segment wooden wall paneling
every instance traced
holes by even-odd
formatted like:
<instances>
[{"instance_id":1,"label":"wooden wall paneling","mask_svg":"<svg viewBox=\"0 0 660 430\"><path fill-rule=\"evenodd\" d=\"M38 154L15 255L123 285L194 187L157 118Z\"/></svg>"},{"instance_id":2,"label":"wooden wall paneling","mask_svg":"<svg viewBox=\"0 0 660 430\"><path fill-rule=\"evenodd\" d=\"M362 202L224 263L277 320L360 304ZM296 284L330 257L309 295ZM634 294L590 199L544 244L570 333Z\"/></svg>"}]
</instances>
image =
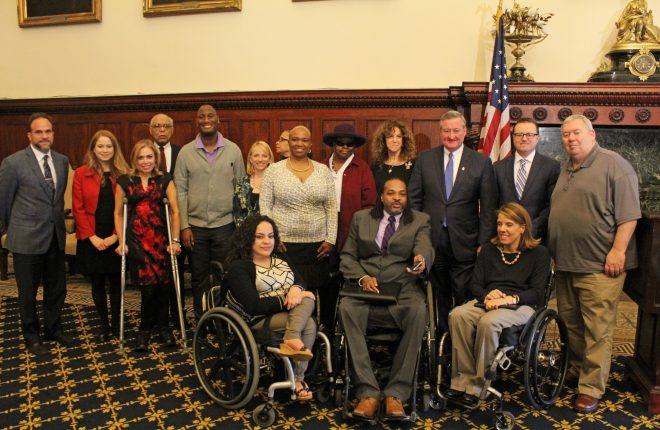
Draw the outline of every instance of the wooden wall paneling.
<instances>
[{"instance_id":1,"label":"wooden wall paneling","mask_svg":"<svg viewBox=\"0 0 660 430\"><path fill-rule=\"evenodd\" d=\"M195 121L188 119L184 120L174 121L174 132L171 141L177 145L182 146L193 140L196 136L197 132L197 126Z\"/></svg>"},{"instance_id":2,"label":"wooden wall paneling","mask_svg":"<svg viewBox=\"0 0 660 430\"><path fill-rule=\"evenodd\" d=\"M2 125L0 129L2 132L1 137L2 141L0 143L0 159L12 154L24 148L28 145L29 141L27 137L27 125L23 122L13 121Z\"/></svg>"},{"instance_id":3,"label":"wooden wall paneling","mask_svg":"<svg viewBox=\"0 0 660 430\"><path fill-rule=\"evenodd\" d=\"M268 142L271 142L270 127L270 119L255 119L253 120L239 120L240 131L237 143L242 147L244 159L246 159L249 149L253 143L260 140Z\"/></svg>"},{"instance_id":4,"label":"wooden wall paneling","mask_svg":"<svg viewBox=\"0 0 660 430\"><path fill-rule=\"evenodd\" d=\"M130 121L129 124L130 133L130 137L129 141L123 143L126 159L130 162L130 154L133 147L137 142L143 139L151 139L149 128L149 121Z\"/></svg>"},{"instance_id":5,"label":"wooden wall paneling","mask_svg":"<svg viewBox=\"0 0 660 430\"><path fill-rule=\"evenodd\" d=\"M70 164L74 167L80 166L83 161L91 135L91 123L74 121L69 120L65 123L60 122L58 125L58 132L59 136L54 139L54 148L60 150L66 150L65 154L69 157ZM57 145L59 141L61 146Z\"/></svg>"},{"instance_id":6,"label":"wooden wall paneling","mask_svg":"<svg viewBox=\"0 0 660 430\"><path fill-rule=\"evenodd\" d=\"M423 151L440 145L440 122L438 117L437 119L419 120L412 120L412 131L415 138L417 152L419 153Z\"/></svg>"}]
</instances>

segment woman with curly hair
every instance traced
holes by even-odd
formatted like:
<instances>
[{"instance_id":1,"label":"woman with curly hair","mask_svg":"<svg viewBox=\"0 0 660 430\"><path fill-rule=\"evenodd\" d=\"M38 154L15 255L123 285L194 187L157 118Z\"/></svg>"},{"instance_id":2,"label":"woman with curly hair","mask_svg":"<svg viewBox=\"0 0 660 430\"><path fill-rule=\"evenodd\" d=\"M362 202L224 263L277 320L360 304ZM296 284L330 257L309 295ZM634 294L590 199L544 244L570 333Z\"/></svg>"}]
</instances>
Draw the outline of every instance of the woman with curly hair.
<instances>
[{"instance_id":1,"label":"woman with curly hair","mask_svg":"<svg viewBox=\"0 0 660 430\"><path fill-rule=\"evenodd\" d=\"M406 124L398 120L389 120L384 122L379 126L374 135L371 144L372 160L372 170L375 181L378 194L380 194L383 185L387 180L395 177L401 179L407 184L410 178L416 156L416 148L413 134Z\"/></svg>"},{"instance_id":2,"label":"woman with curly hair","mask_svg":"<svg viewBox=\"0 0 660 430\"><path fill-rule=\"evenodd\" d=\"M99 130L93 135L85 155L85 163L74 172L72 192L72 212L76 225L77 246L76 251L76 267L79 272L89 277L91 281L92 297L101 322L101 327L98 340L102 342L109 340L112 325L112 333L117 335L119 331L120 291L120 258L112 251L117 240L117 235L114 228L114 196L117 178L128 171L128 166L123 156L116 136L108 130ZM108 315L108 296L106 290L106 278L109 284L110 306L111 320Z\"/></svg>"},{"instance_id":3,"label":"woman with curly hair","mask_svg":"<svg viewBox=\"0 0 660 430\"><path fill-rule=\"evenodd\" d=\"M275 334L284 336L279 348L282 355L292 357L295 363L296 394L299 400L312 400L312 393L304 379L307 362L312 356L311 350L316 336L316 324L311 315L315 308L315 295L306 290L304 281L283 256L275 253L279 248L280 241L278 229L273 220L266 216L259 215L249 217L237 228L232 237L226 262L228 273L226 279L228 305L242 316L258 338L270 338Z\"/></svg>"},{"instance_id":4,"label":"woman with curly hair","mask_svg":"<svg viewBox=\"0 0 660 430\"><path fill-rule=\"evenodd\" d=\"M246 171L247 175L236 182L234 186L233 211L234 222L237 227L249 216L255 215L259 215L259 197L263 175L265 171L274 161L274 155L269 145L263 141L256 141L251 146L247 156Z\"/></svg>"}]
</instances>

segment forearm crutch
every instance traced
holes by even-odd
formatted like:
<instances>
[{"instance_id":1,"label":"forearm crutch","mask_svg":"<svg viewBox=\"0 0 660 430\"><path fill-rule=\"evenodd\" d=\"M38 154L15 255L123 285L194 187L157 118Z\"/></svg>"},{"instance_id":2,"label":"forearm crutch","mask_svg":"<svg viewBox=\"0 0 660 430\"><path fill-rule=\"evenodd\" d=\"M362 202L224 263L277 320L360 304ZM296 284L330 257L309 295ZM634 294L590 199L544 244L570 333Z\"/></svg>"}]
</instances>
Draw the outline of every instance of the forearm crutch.
<instances>
[{"instance_id":1,"label":"forearm crutch","mask_svg":"<svg viewBox=\"0 0 660 430\"><path fill-rule=\"evenodd\" d=\"M165 207L165 211L167 226L168 240L172 270L173 279L176 296L180 326L181 333L182 347L183 351L187 350L187 342L183 309L181 299L180 281L179 277L177 259L174 253L172 253L172 240L171 221L169 207L169 202L167 198L163 198L163 202Z\"/></svg>"},{"instance_id":2,"label":"forearm crutch","mask_svg":"<svg viewBox=\"0 0 660 430\"><path fill-rule=\"evenodd\" d=\"M123 217L122 234L120 244L121 248L121 271L120 294L120 300L119 343L119 353L124 354L124 348L124 301L126 282L126 244L127 216L127 198L123 197Z\"/></svg>"}]
</instances>

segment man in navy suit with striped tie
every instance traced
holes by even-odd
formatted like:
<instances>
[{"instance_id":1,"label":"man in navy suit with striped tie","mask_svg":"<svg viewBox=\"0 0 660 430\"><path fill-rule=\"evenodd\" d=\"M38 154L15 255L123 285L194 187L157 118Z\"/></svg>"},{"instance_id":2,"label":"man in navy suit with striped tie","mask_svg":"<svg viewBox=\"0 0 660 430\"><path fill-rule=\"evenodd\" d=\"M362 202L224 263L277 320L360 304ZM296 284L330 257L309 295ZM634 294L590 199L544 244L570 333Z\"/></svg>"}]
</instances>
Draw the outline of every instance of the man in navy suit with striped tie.
<instances>
[{"instance_id":1,"label":"man in navy suit with striped tie","mask_svg":"<svg viewBox=\"0 0 660 430\"><path fill-rule=\"evenodd\" d=\"M515 202L521 204L529 213L533 223L533 237L542 239L545 244L547 237L548 218L550 209L550 199L559 175L560 166L557 161L535 151L539 140L538 124L533 120L528 118L522 118L515 124L512 134L515 153L504 159L494 163L495 176L499 192L499 206L509 202Z\"/></svg>"}]
</instances>

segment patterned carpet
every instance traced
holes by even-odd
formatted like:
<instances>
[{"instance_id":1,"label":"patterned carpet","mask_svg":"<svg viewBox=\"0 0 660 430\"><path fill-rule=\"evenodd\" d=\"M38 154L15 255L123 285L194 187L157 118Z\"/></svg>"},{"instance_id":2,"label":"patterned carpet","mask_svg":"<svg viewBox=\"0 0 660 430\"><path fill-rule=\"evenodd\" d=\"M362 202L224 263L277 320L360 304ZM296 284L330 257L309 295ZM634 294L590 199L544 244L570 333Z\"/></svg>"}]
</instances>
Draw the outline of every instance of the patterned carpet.
<instances>
[{"instance_id":1,"label":"patterned carpet","mask_svg":"<svg viewBox=\"0 0 660 430\"><path fill-rule=\"evenodd\" d=\"M124 356L117 353L117 341L99 344L96 340L98 321L90 300L89 287L82 277L70 277L68 297L64 312L64 325L67 332L76 336L78 345L67 348L52 344L50 357L38 358L26 354L21 340L15 289L11 281L0 284L0 427L8 429L215 429L255 429L251 419L251 410L264 400L263 384L254 400L242 409L234 411L226 410L213 403L202 390L195 374L191 352L182 352L180 348L165 348L153 342L148 353L127 352ZM521 383L522 371L518 369L503 374L495 386L506 394L505 408L516 416L516 428L576 430L581 429L660 429L660 419L646 413L637 390L624 376L624 356L631 353L637 307L629 301L623 301L619 311L615 346L617 355L613 362L609 388L598 413L591 415L576 414L570 407L575 392L567 389L557 405L545 411L530 409ZM291 401L285 392L277 396L275 429L342 429L371 427L343 419L341 411L331 402L324 404L318 402L302 403ZM405 427L415 429L492 429L492 416L484 406L468 415L456 410L422 412L417 422ZM128 346L135 336L138 319L135 311L138 295L136 291L127 291ZM397 428L380 425L374 428Z\"/></svg>"}]
</instances>

